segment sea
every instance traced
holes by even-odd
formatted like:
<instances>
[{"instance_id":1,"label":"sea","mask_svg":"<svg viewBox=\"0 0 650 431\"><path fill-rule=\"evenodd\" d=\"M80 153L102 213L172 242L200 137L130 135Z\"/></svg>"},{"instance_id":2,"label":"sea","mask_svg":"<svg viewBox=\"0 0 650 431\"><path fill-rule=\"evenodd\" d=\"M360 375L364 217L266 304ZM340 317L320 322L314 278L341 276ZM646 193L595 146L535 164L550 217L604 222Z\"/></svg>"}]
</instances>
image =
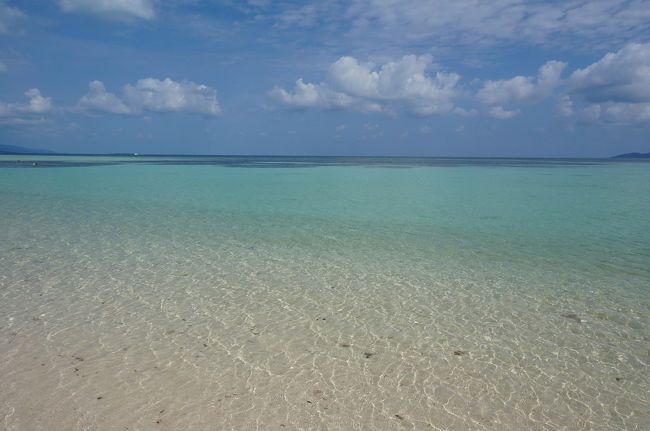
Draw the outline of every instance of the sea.
<instances>
[{"instance_id":1,"label":"sea","mask_svg":"<svg viewBox=\"0 0 650 431\"><path fill-rule=\"evenodd\" d=\"M16 156L0 156L0 429L13 430L650 430L650 162L612 159L556 159L172 156Z\"/></svg>"}]
</instances>

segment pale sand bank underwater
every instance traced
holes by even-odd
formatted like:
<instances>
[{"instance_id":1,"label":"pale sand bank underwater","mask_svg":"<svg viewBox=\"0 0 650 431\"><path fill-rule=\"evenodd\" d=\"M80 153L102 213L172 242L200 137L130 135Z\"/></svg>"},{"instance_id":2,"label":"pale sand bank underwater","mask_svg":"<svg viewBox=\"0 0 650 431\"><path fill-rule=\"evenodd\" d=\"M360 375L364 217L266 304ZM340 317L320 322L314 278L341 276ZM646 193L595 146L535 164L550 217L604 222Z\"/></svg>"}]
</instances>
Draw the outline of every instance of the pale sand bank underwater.
<instances>
[{"instance_id":1,"label":"pale sand bank underwater","mask_svg":"<svg viewBox=\"0 0 650 431\"><path fill-rule=\"evenodd\" d=\"M94 167L95 160L68 158L57 163L41 156L38 160L64 167L0 169L0 427L10 430L342 429L491 430L650 430L650 163L542 162L376 163L365 166L362 159L323 167L318 159L299 160L303 169L292 168L291 160L184 163L164 159L151 165L116 159Z\"/></svg>"}]
</instances>

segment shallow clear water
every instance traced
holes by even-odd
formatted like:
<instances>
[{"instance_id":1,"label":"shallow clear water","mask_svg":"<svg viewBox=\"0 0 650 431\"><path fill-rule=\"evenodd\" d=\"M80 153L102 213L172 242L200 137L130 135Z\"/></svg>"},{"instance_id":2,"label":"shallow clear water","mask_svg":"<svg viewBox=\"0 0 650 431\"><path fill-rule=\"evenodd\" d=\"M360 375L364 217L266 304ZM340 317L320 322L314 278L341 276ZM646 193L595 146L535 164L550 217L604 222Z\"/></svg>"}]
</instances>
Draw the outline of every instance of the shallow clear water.
<instances>
[{"instance_id":1,"label":"shallow clear water","mask_svg":"<svg viewBox=\"0 0 650 431\"><path fill-rule=\"evenodd\" d=\"M471 159L15 157L2 156L0 166L0 424L9 430L94 429L468 429L513 430L650 429L650 163Z\"/></svg>"}]
</instances>

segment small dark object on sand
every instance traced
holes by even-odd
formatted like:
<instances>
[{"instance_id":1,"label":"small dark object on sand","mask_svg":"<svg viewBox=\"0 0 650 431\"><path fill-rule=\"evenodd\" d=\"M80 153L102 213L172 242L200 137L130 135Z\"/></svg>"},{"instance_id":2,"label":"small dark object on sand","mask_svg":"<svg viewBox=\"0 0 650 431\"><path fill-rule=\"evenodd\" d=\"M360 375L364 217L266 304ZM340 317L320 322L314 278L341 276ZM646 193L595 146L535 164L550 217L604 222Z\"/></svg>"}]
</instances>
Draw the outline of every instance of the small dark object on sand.
<instances>
[{"instance_id":1,"label":"small dark object on sand","mask_svg":"<svg viewBox=\"0 0 650 431\"><path fill-rule=\"evenodd\" d=\"M342 343L338 345L341 347L347 348L351 347L351 345L346 343Z\"/></svg>"},{"instance_id":2,"label":"small dark object on sand","mask_svg":"<svg viewBox=\"0 0 650 431\"><path fill-rule=\"evenodd\" d=\"M369 358L373 356L374 354L375 353L364 352L364 356L365 358Z\"/></svg>"},{"instance_id":3,"label":"small dark object on sand","mask_svg":"<svg viewBox=\"0 0 650 431\"><path fill-rule=\"evenodd\" d=\"M457 356L462 356L466 354L466 352L462 350L456 350L452 353Z\"/></svg>"},{"instance_id":4,"label":"small dark object on sand","mask_svg":"<svg viewBox=\"0 0 650 431\"><path fill-rule=\"evenodd\" d=\"M400 414L395 414L394 417L400 420L404 420L403 416L399 415Z\"/></svg>"}]
</instances>

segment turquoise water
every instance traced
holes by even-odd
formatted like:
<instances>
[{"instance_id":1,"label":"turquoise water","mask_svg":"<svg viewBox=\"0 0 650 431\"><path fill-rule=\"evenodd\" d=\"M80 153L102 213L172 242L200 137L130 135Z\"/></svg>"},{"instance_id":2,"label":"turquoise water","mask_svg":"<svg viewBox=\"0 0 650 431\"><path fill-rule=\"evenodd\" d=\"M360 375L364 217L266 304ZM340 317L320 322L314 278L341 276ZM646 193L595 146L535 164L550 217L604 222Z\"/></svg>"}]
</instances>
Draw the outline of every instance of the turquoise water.
<instances>
[{"instance_id":1,"label":"turquoise water","mask_svg":"<svg viewBox=\"0 0 650 431\"><path fill-rule=\"evenodd\" d=\"M0 413L7 429L34 429L35 423L50 429L159 429L404 429L650 429L650 163L584 160L286 158L6 157L0 158L0 320L0 382Z\"/></svg>"}]
</instances>

